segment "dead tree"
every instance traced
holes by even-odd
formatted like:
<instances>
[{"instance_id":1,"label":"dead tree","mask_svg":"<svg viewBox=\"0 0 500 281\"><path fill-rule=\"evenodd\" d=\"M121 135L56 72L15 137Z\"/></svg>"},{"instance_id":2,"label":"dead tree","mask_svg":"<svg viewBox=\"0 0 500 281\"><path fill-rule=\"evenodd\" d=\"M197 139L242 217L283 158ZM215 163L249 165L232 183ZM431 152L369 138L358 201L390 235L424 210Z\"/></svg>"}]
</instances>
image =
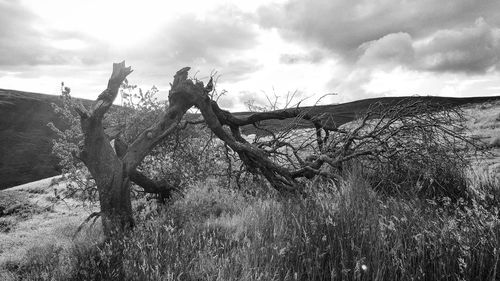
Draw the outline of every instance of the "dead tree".
<instances>
[{"instance_id":1,"label":"dead tree","mask_svg":"<svg viewBox=\"0 0 500 281\"><path fill-rule=\"evenodd\" d=\"M408 104L375 114L375 111L366 115L359 126L345 131L335 127L326 122L324 117L311 115L306 111L296 108L257 113L241 118L221 109L209 96L212 89L212 79L206 86L201 82L188 79L188 67L179 70L175 75L168 98L169 104L156 123L143 131L129 144L119 138L119 134L107 135L103 127L103 118L115 100L121 83L133 71L122 62L113 64L113 70L106 89L100 94L90 110L80 104L74 107L80 117L82 130L84 135L84 142L76 156L87 166L97 185L104 231L107 236L122 233L133 226L130 192L131 180L148 192L167 195L175 187L168 183L158 183L139 172L137 168L154 147L176 130L182 118L191 107L198 108L207 127L234 152L250 171L263 175L275 189L281 192L297 192L301 186L298 178L311 178L317 176L335 177L336 175L325 171L324 166L334 167L351 159L366 156L389 159L401 146L394 137L400 132L417 129L428 130L438 130L449 141L464 140L463 136L454 132L450 127L442 124L451 120L445 116L429 114L424 116L415 105ZM315 132L311 141L304 140L298 145L286 138L286 134L273 135L272 139L266 142L251 143L241 136L240 127L248 125L256 125L262 121L274 119L282 120L291 118L309 121L313 125ZM115 138L115 149L110 143L111 138ZM289 127L288 132L293 132L293 121ZM290 153L283 153L280 149L288 149ZM381 120L374 123L367 120Z\"/></svg>"},{"instance_id":2,"label":"dead tree","mask_svg":"<svg viewBox=\"0 0 500 281\"><path fill-rule=\"evenodd\" d=\"M130 194L130 185L132 180L147 192L156 193L168 193L173 187L166 185L159 185L142 174L136 169L148 153L163 139L173 132L188 109L194 106L199 108L209 128L232 149L237 152L245 163L261 172L277 189L292 189L296 183L287 170L275 164L267 158L263 151L251 145L243 139L236 128L239 124L233 124L231 134L225 131L221 125L232 124L231 119L224 119L222 112L208 96L212 86L205 87L201 81L194 82L188 78L188 68L183 68L176 73L169 95L169 106L161 115L158 122L146 129L130 144L126 144L116 136L108 136L103 127L103 118L117 96L120 85L133 70L123 62L113 64L113 70L106 89L102 92L89 110L79 103L75 108L80 117L82 131L84 135L84 142L75 156L83 161L94 179L98 189L102 220L105 234L109 236L125 231L133 226L133 221ZM115 149L110 145L111 137L115 137Z\"/></svg>"},{"instance_id":3,"label":"dead tree","mask_svg":"<svg viewBox=\"0 0 500 281\"><path fill-rule=\"evenodd\" d=\"M292 178L313 178L317 177L338 180L346 163L356 162L374 175L375 184L385 189L389 182L380 182L385 178L398 189L404 181L410 185L420 185L419 193L434 194L440 193L456 199L465 194L466 183L455 175L470 162L470 152L475 153L481 148L481 144L467 133L464 116L459 108L413 98L408 98L389 105L378 102L373 104L356 121L337 128L328 127L328 116L317 116L313 118L314 129L303 135L293 127L294 122L281 132L268 131L268 139L255 141L255 145L263 149L284 167L286 166ZM310 119L306 112L296 118Z\"/></svg>"},{"instance_id":4,"label":"dead tree","mask_svg":"<svg viewBox=\"0 0 500 281\"><path fill-rule=\"evenodd\" d=\"M187 69L181 70L175 77L169 96L170 105L162 115L159 122L154 124L144 131L129 145L123 143L119 139L115 140L115 150L110 143L110 139L105 133L103 126L103 118L117 96L119 87L124 80L132 71L130 67L126 67L124 62L113 64L113 71L106 88L99 96L89 111L80 104L75 109L81 118L81 127L84 134L84 142L76 156L84 162L93 177L98 188L102 222L105 234L108 237L118 233L122 233L133 226L133 221L130 194L130 181L132 180L146 191L156 193L169 193L170 186L159 185L136 170L142 160L156 144L172 132L187 110L194 105L195 95L201 90L192 83L186 83Z\"/></svg>"}]
</instances>

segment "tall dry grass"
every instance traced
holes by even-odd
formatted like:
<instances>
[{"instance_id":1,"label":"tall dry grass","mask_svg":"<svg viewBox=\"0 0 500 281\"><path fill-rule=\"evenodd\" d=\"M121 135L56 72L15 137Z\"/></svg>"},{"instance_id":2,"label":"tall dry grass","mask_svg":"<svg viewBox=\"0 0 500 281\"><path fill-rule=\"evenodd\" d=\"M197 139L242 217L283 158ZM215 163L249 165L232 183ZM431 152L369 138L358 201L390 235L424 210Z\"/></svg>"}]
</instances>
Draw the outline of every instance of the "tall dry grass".
<instances>
[{"instance_id":1,"label":"tall dry grass","mask_svg":"<svg viewBox=\"0 0 500 281\"><path fill-rule=\"evenodd\" d=\"M81 238L68 249L43 246L32 250L31 255L17 264L8 265L7 269L16 280L111 280L120 278L118 272L124 273L127 280L496 280L499 276L500 227L496 202L499 193L494 181L476 180L475 185L482 181L481 196L467 200L452 200L446 197L438 199L399 198L375 193L363 175L354 169L346 174L338 186L321 185L321 190L310 187L302 198L270 195L249 196L245 193L225 188L214 182L201 183L187 190L186 195L163 207L152 209L148 201L138 203L138 227L124 239L103 244L95 237ZM111 249L121 249L123 264L119 267Z\"/></svg>"}]
</instances>

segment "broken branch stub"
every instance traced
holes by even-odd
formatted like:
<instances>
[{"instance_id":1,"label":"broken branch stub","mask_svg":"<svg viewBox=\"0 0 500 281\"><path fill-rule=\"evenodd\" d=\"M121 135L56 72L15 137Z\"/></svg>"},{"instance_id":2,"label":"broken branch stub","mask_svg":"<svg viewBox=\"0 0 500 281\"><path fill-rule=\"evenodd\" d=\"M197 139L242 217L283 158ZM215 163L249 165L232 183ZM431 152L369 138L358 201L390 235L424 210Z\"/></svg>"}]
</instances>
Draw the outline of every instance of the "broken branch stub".
<instances>
[{"instance_id":1,"label":"broken branch stub","mask_svg":"<svg viewBox=\"0 0 500 281\"><path fill-rule=\"evenodd\" d=\"M113 63L113 71L111 76L108 82L108 86L99 96L92 109L92 115L96 118L102 118L103 116L111 106L116 98L119 90L120 86L129 74L133 71L130 66L126 68L124 60L120 63Z\"/></svg>"}]
</instances>

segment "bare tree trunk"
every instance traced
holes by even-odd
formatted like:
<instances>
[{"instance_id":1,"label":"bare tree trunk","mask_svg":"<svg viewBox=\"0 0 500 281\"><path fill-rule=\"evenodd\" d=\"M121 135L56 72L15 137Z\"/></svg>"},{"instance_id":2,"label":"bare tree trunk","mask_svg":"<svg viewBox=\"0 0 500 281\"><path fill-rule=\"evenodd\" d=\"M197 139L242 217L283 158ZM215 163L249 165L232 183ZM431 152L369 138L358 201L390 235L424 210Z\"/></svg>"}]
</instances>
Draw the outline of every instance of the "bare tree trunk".
<instances>
[{"instance_id":1,"label":"bare tree trunk","mask_svg":"<svg viewBox=\"0 0 500 281\"><path fill-rule=\"evenodd\" d=\"M116 97L119 88L121 84L126 77L132 70L123 63L113 64L113 72L109 80L107 88L98 98L90 112L80 104L76 109L81 118L81 125L84 136L84 143L81 149L79 157L86 165L96 182L99 194L102 221L105 235L111 237L122 233L133 226L132 210L130 196L130 180L127 172L121 159L119 159L103 129L102 119Z\"/></svg>"},{"instance_id":2,"label":"bare tree trunk","mask_svg":"<svg viewBox=\"0 0 500 281\"><path fill-rule=\"evenodd\" d=\"M133 226L133 221L130 194L130 180L122 162L114 152L108 140L104 135L100 134L102 126L99 122L95 123L94 120L89 120L90 125L85 135L85 145L81 155L85 163L96 182L98 188L102 222L105 235L109 237L123 232ZM87 121L86 119L82 124Z\"/></svg>"},{"instance_id":3,"label":"bare tree trunk","mask_svg":"<svg viewBox=\"0 0 500 281\"><path fill-rule=\"evenodd\" d=\"M160 184L153 181L138 172L136 168L147 154L163 139L173 131L187 110L193 106L195 101L204 98L205 91L202 84L195 84L187 78L188 68L182 69L176 73L169 96L169 106L162 115L159 122L155 123L138 136L129 146L118 141L114 150L110 143L110 140L104 131L102 122L105 114L111 106L117 95L120 85L132 70L123 63L113 63L113 72L109 80L107 88L101 93L89 112L82 104L76 104L75 109L80 116L82 130L84 134L84 142L77 157L82 160L89 170L96 182L99 194L102 221L105 235L109 238L123 233L134 225L131 203L130 190L131 180L143 187L146 192L153 192L167 197L173 187L167 184Z\"/></svg>"}]
</instances>

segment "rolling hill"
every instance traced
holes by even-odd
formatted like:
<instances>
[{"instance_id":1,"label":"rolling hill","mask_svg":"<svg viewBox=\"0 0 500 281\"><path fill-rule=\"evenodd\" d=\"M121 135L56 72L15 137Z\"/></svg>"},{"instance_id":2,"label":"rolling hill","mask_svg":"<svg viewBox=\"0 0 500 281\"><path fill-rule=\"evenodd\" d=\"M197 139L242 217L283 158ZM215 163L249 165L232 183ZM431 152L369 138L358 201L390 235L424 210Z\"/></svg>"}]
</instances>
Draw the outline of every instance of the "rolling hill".
<instances>
[{"instance_id":1,"label":"rolling hill","mask_svg":"<svg viewBox=\"0 0 500 281\"><path fill-rule=\"evenodd\" d=\"M52 140L56 134L46 125L52 121L57 127L62 128L66 126L58 117L51 106L52 103L61 104L61 99L57 96L47 95L36 93L0 89L0 190L52 176L59 174L58 159L51 154L52 146ZM347 123L363 115L372 104L380 102L388 106L396 103L408 97L391 97L389 98L380 98L368 99L337 105L324 105L312 107L301 107L300 109L308 112L312 115L321 115L337 126ZM456 106L473 103L481 103L494 100L500 100L500 96L487 97L452 98L426 96L428 97L410 97L414 99L423 99L435 104L445 106ZM288 124L291 120L272 120L262 122L261 126L273 130L279 130ZM252 125L243 128L243 134L261 133ZM250 115L252 112L242 112L234 114L241 117ZM301 122L298 127L311 127L309 122ZM88 104L90 101L82 101Z\"/></svg>"},{"instance_id":2,"label":"rolling hill","mask_svg":"<svg viewBox=\"0 0 500 281\"><path fill-rule=\"evenodd\" d=\"M57 117L52 108L51 103L60 103L59 97L55 96L33 93L9 90L0 90L0 189L33 181L51 176L57 175L59 171L57 167L58 159L51 154L52 140L55 136L51 129L46 125L52 121L56 126L62 126L63 124Z\"/></svg>"}]
</instances>

